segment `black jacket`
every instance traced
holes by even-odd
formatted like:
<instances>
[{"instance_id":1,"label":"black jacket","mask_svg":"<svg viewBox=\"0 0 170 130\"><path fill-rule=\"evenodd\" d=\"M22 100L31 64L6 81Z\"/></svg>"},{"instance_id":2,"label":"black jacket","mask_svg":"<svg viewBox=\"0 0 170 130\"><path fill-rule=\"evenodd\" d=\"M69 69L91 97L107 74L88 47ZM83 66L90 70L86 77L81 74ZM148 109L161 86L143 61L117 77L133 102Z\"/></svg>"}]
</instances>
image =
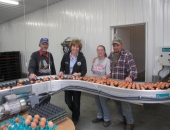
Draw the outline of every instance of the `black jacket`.
<instances>
[{"instance_id":1,"label":"black jacket","mask_svg":"<svg viewBox=\"0 0 170 130\"><path fill-rule=\"evenodd\" d=\"M75 64L73 68L72 75L75 71L77 73L81 73L81 76L83 76L87 73L87 69L86 60L82 52L79 52L76 63ZM62 58L60 70L61 71L65 74L69 74L70 72L70 52L69 52L65 54L64 54L63 58Z\"/></svg>"},{"instance_id":2,"label":"black jacket","mask_svg":"<svg viewBox=\"0 0 170 130\"><path fill-rule=\"evenodd\" d=\"M48 57L42 55L41 57L39 51L35 51L37 52L32 53L31 58L29 63L29 67L28 68L29 74L33 73L37 75L37 76L50 75L49 66L49 60L50 58L50 65L51 71L51 75L55 75L56 74L56 70L55 69L53 57L51 53L49 53L49 58L47 58Z\"/></svg>"}]
</instances>

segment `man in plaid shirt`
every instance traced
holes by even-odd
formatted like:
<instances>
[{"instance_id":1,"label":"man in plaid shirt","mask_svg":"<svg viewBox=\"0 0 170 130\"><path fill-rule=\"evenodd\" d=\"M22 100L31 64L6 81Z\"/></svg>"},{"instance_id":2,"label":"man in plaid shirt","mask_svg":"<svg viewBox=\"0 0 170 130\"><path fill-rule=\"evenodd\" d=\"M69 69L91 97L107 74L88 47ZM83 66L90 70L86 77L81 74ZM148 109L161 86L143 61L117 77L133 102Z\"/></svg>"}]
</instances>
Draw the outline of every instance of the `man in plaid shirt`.
<instances>
[{"instance_id":1,"label":"man in plaid shirt","mask_svg":"<svg viewBox=\"0 0 170 130\"><path fill-rule=\"evenodd\" d=\"M129 51L123 49L123 45L121 39L117 38L115 38L112 43L114 51L110 53L109 58L111 62L111 75L113 79L119 79L124 80L128 82L133 82L131 81L137 78L137 69L134 61L133 56ZM134 120L132 114L130 103L125 102L121 101L115 101L119 118L119 120L118 121L113 123L112 126L118 126L126 123L126 125L125 130L133 130Z\"/></svg>"}]
</instances>

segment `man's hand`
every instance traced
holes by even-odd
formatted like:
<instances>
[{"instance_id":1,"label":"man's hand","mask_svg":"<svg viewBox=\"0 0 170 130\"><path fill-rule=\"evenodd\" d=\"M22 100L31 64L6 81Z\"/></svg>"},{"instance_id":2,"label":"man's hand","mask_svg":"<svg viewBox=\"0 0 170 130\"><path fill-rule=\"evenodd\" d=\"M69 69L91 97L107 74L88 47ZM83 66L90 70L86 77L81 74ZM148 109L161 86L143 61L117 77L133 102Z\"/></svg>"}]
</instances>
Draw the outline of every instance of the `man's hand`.
<instances>
[{"instance_id":1,"label":"man's hand","mask_svg":"<svg viewBox=\"0 0 170 130\"><path fill-rule=\"evenodd\" d=\"M63 76L63 72L59 72L58 76L61 77Z\"/></svg>"},{"instance_id":2,"label":"man's hand","mask_svg":"<svg viewBox=\"0 0 170 130\"><path fill-rule=\"evenodd\" d=\"M132 79L130 77L126 77L125 81L128 82L132 82Z\"/></svg>"},{"instance_id":3,"label":"man's hand","mask_svg":"<svg viewBox=\"0 0 170 130\"><path fill-rule=\"evenodd\" d=\"M94 63L96 61L97 57L95 57L94 59L93 57L92 63Z\"/></svg>"},{"instance_id":4,"label":"man's hand","mask_svg":"<svg viewBox=\"0 0 170 130\"><path fill-rule=\"evenodd\" d=\"M31 75L30 73L29 79L32 80L32 79L36 80L37 76L36 75L32 73Z\"/></svg>"},{"instance_id":5,"label":"man's hand","mask_svg":"<svg viewBox=\"0 0 170 130\"><path fill-rule=\"evenodd\" d=\"M107 79L107 77L105 76L100 77L103 79Z\"/></svg>"},{"instance_id":6,"label":"man's hand","mask_svg":"<svg viewBox=\"0 0 170 130\"><path fill-rule=\"evenodd\" d=\"M72 74L73 76L77 77L81 75L81 73L76 73L76 72Z\"/></svg>"}]
</instances>

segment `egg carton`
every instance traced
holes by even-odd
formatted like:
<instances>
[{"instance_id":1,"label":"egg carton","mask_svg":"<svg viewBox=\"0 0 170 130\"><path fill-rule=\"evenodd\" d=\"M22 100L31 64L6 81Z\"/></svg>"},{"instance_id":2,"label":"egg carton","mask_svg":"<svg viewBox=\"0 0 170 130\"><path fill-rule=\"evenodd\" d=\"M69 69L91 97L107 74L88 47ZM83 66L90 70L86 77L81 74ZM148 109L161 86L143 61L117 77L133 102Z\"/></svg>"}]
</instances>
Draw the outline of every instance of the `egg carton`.
<instances>
[{"instance_id":1,"label":"egg carton","mask_svg":"<svg viewBox=\"0 0 170 130\"><path fill-rule=\"evenodd\" d=\"M23 117L18 115L17 117L12 117L14 118L9 119L6 121L4 121L4 122L0 124L0 128L3 126L9 126L7 127L8 129L9 130L56 130L57 126L54 124L52 128L49 128L48 125L49 120L48 122L47 120L44 128L41 128L39 125L35 128L37 129L31 128L32 127L26 124L25 123L25 118L23 118ZM16 123L15 120L17 118L19 118L20 119L20 123Z\"/></svg>"},{"instance_id":2,"label":"egg carton","mask_svg":"<svg viewBox=\"0 0 170 130\"><path fill-rule=\"evenodd\" d=\"M66 110L53 104L49 103L39 106L37 106L34 108L29 109L28 111L29 115L32 115L33 116L37 114L41 116L39 117L45 117L48 121L52 121L55 122L53 121L57 122L61 122L59 121L65 119L67 115Z\"/></svg>"}]
</instances>

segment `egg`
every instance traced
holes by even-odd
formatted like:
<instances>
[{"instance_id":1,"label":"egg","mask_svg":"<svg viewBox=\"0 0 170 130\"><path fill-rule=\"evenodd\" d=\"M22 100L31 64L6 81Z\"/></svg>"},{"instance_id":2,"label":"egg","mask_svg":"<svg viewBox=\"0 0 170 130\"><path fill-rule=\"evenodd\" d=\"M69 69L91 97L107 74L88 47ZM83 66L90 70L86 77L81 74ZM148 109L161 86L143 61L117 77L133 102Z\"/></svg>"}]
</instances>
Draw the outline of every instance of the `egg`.
<instances>
[{"instance_id":1,"label":"egg","mask_svg":"<svg viewBox=\"0 0 170 130\"><path fill-rule=\"evenodd\" d=\"M39 125L42 129L43 128L45 127L45 123L44 122L40 122Z\"/></svg>"},{"instance_id":2,"label":"egg","mask_svg":"<svg viewBox=\"0 0 170 130\"><path fill-rule=\"evenodd\" d=\"M42 117L44 118L41 118L41 122L47 123L46 122L46 118Z\"/></svg>"},{"instance_id":3,"label":"egg","mask_svg":"<svg viewBox=\"0 0 170 130\"><path fill-rule=\"evenodd\" d=\"M35 122L32 122L31 124L31 128L32 128L36 129L37 125Z\"/></svg>"},{"instance_id":4,"label":"egg","mask_svg":"<svg viewBox=\"0 0 170 130\"><path fill-rule=\"evenodd\" d=\"M32 121L32 117L33 116L29 115L28 114L27 119L31 119L29 120Z\"/></svg>"},{"instance_id":5,"label":"egg","mask_svg":"<svg viewBox=\"0 0 170 130\"><path fill-rule=\"evenodd\" d=\"M41 117L37 114L33 117L39 120L40 118Z\"/></svg>"},{"instance_id":6,"label":"egg","mask_svg":"<svg viewBox=\"0 0 170 130\"><path fill-rule=\"evenodd\" d=\"M15 122L17 123L21 120L19 118L15 118Z\"/></svg>"},{"instance_id":7,"label":"egg","mask_svg":"<svg viewBox=\"0 0 170 130\"><path fill-rule=\"evenodd\" d=\"M169 86L168 82L167 84L166 82L166 88L170 87Z\"/></svg>"},{"instance_id":8,"label":"egg","mask_svg":"<svg viewBox=\"0 0 170 130\"><path fill-rule=\"evenodd\" d=\"M39 83L37 80L35 83Z\"/></svg>"},{"instance_id":9,"label":"egg","mask_svg":"<svg viewBox=\"0 0 170 130\"><path fill-rule=\"evenodd\" d=\"M30 83L33 84L34 83L31 79Z\"/></svg>"},{"instance_id":10,"label":"egg","mask_svg":"<svg viewBox=\"0 0 170 130\"><path fill-rule=\"evenodd\" d=\"M1 126L0 128L3 130L5 127L6 126Z\"/></svg>"},{"instance_id":11,"label":"egg","mask_svg":"<svg viewBox=\"0 0 170 130\"><path fill-rule=\"evenodd\" d=\"M37 124L39 123L37 122L39 122L37 118L36 118L32 121Z\"/></svg>"},{"instance_id":12,"label":"egg","mask_svg":"<svg viewBox=\"0 0 170 130\"><path fill-rule=\"evenodd\" d=\"M20 78L19 83L22 84L23 80L22 81Z\"/></svg>"},{"instance_id":13,"label":"egg","mask_svg":"<svg viewBox=\"0 0 170 130\"><path fill-rule=\"evenodd\" d=\"M30 119L26 119L25 122L25 124L30 125Z\"/></svg>"},{"instance_id":14,"label":"egg","mask_svg":"<svg viewBox=\"0 0 170 130\"><path fill-rule=\"evenodd\" d=\"M9 130L7 129L9 128L5 127L1 130Z\"/></svg>"},{"instance_id":15,"label":"egg","mask_svg":"<svg viewBox=\"0 0 170 130\"><path fill-rule=\"evenodd\" d=\"M3 87L3 90L7 89L5 88L7 87Z\"/></svg>"},{"instance_id":16,"label":"egg","mask_svg":"<svg viewBox=\"0 0 170 130\"><path fill-rule=\"evenodd\" d=\"M46 78L43 78L44 83L46 80Z\"/></svg>"},{"instance_id":17,"label":"egg","mask_svg":"<svg viewBox=\"0 0 170 130\"><path fill-rule=\"evenodd\" d=\"M48 122L48 127L51 128L53 128L53 122L51 121Z\"/></svg>"},{"instance_id":18,"label":"egg","mask_svg":"<svg viewBox=\"0 0 170 130\"><path fill-rule=\"evenodd\" d=\"M7 127L11 125L9 124L4 125Z\"/></svg>"},{"instance_id":19,"label":"egg","mask_svg":"<svg viewBox=\"0 0 170 130\"><path fill-rule=\"evenodd\" d=\"M20 123L21 121L19 119L17 123Z\"/></svg>"}]
</instances>

